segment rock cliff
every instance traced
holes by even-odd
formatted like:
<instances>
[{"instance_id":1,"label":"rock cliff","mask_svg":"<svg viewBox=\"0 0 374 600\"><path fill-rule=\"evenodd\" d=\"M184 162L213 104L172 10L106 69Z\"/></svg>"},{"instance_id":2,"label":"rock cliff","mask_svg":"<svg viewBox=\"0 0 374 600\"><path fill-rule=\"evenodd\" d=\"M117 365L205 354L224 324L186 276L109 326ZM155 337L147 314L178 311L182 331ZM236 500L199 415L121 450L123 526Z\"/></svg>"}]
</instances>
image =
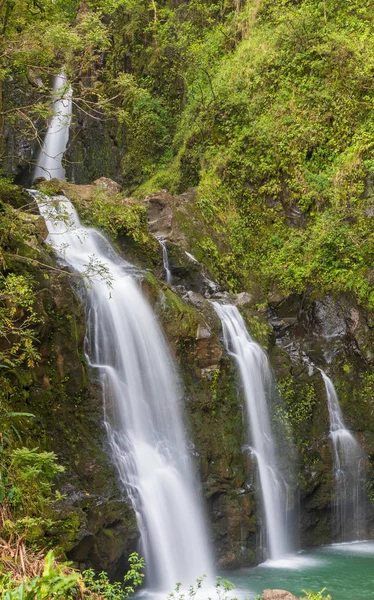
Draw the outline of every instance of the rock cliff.
<instances>
[{"instance_id":1,"label":"rock cliff","mask_svg":"<svg viewBox=\"0 0 374 600\"><path fill-rule=\"evenodd\" d=\"M301 519L301 545L313 545L332 541L331 524L333 487L332 456L325 391L318 366L327 371L335 382L347 422L369 456L368 473L374 452L374 427L371 416L374 379L372 353L373 315L348 296L270 296L266 302L259 303L258 290L250 285L240 294L230 294L214 280L209 270L209 255L202 252L202 240L208 239L209 231L194 220L194 190L176 197L162 192L138 201L124 196L116 185L107 180L98 180L95 185L77 186L53 180L40 186L50 194L63 192L74 201L83 219L104 229L112 238L117 249L141 269L143 290L158 316L178 364L183 384L186 415L191 435L191 450L200 476L215 553L221 566L232 567L255 562L258 514L254 490L254 466L245 450L246 432L243 403L234 368L222 345L220 323L210 303L211 298L227 299L237 304L247 322L250 334L266 348L276 377L279 399L275 420L283 423L288 433L283 443L295 471L293 494L293 517ZM37 262L26 264L36 277L39 311L44 316L37 332L40 344L41 361L35 370L18 372L15 378L19 393L18 410L28 410L37 416L36 422L25 431L26 441L40 440L43 447L55 450L67 470L60 487L64 497L58 505L62 526L52 534L69 557L80 565L108 569L112 574L123 569L127 554L136 547L138 535L131 507L119 488L108 450L103 422L100 388L87 368L84 357L84 318L79 284L65 272L49 273L47 280ZM33 239L31 258L54 267L55 261L43 242L46 233L40 218L34 215L30 223ZM155 236L162 236L166 241L173 286L166 286L160 246ZM22 270L27 267L14 262L9 258L8 269ZM217 246L227 244L222 235L215 240Z\"/></svg>"}]
</instances>

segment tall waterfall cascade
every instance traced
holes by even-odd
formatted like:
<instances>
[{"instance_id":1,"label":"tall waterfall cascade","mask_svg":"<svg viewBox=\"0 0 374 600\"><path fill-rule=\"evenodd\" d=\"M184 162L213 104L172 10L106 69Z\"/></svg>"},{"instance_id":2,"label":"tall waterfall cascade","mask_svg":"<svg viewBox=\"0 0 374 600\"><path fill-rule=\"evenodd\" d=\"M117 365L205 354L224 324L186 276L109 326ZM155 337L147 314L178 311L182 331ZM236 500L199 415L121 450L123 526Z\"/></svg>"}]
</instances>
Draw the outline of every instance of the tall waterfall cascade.
<instances>
[{"instance_id":1,"label":"tall waterfall cascade","mask_svg":"<svg viewBox=\"0 0 374 600\"><path fill-rule=\"evenodd\" d=\"M69 129L72 112L72 90L65 77L62 73L54 78L53 87L53 96L55 99L53 103L53 109L54 113L51 120L38 156L37 163L34 173L34 179L41 177L48 179L54 178L65 179L65 170L62 164L63 155L66 149L69 137Z\"/></svg>"},{"instance_id":2,"label":"tall waterfall cascade","mask_svg":"<svg viewBox=\"0 0 374 600\"><path fill-rule=\"evenodd\" d=\"M247 411L249 430L249 437L251 441L251 451L257 462L259 480L266 532L266 554L268 559L277 560L284 558L291 552L291 543L286 521L287 499L287 486L278 468L276 457L276 449L270 421L267 393L271 387L271 374L266 354L258 344L253 341L246 328L244 321L237 308L232 305L225 305L213 302L214 307L222 323L224 343L229 354L234 360L238 369L244 393Z\"/></svg>"},{"instance_id":3,"label":"tall waterfall cascade","mask_svg":"<svg viewBox=\"0 0 374 600\"><path fill-rule=\"evenodd\" d=\"M363 451L354 436L346 426L337 394L332 381L324 371L320 370L325 386L330 422L330 436L332 441L334 458L333 471L335 482L334 507L335 511L334 527L336 539L343 542L364 539L366 531L365 498L363 481L365 477L365 457Z\"/></svg>"},{"instance_id":4,"label":"tall waterfall cascade","mask_svg":"<svg viewBox=\"0 0 374 600\"><path fill-rule=\"evenodd\" d=\"M98 373L103 389L106 426L110 444L121 481L129 496L136 514L142 545L141 551L145 558L148 587L170 593L178 581L187 587L204 573L212 581L213 566L202 511L182 420L178 378L165 340L155 317L139 288L134 267L119 256L99 231L82 226L76 211L70 202L63 196L49 200L34 191L49 231L48 241L54 248L61 261L77 274L90 273L91 279L86 291L86 353L89 363ZM66 134L65 128L56 128L53 119L45 141L43 157L55 156L56 166L48 164L48 172L59 173L62 153L55 153L55 147L64 150L62 140L55 139Z\"/></svg>"}]
</instances>

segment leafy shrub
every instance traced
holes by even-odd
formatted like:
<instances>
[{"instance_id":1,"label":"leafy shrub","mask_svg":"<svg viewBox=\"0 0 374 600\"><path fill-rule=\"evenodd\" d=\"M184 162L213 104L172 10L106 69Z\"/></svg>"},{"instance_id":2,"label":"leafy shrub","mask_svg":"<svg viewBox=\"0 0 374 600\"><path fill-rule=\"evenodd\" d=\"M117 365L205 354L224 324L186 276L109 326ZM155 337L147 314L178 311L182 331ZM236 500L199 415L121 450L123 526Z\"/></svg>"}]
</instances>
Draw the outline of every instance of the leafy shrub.
<instances>
[{"instance_id":1,"label":"leafy shrub","mask_svg":"<svg viewBox=\"0 0 374 600\"><path fill-rule=\"evenodd\" d=\"M2 600L50 600L53 598L66 598L69 591L73 590L76 586L79 578L79 573L75 572L67 573L66 565L59 565L55 563L55 559L52 551L50 551L45 558L43 573L25 581L19 585L7 575L0 572L0 589Z\"/></svg>"},{"instance_id":2,"label":"leafy shrub","mask_svg":"<svg viewBox=\"0 0 374 600\"><path fill-rule=\"evenodd\" d=\"M134 593L135 589L141 585L144 575L141 571L144 569L144 560L135 552L130 555L128 560L130 565L130 569L124 576L122 583L118 582L110 583L106 572L102 572L96 575L93 569L83 571L82 576L87 592L94 597L106 600L121 600L128 597L130 594Z\"/></svg>"}]
</instances>

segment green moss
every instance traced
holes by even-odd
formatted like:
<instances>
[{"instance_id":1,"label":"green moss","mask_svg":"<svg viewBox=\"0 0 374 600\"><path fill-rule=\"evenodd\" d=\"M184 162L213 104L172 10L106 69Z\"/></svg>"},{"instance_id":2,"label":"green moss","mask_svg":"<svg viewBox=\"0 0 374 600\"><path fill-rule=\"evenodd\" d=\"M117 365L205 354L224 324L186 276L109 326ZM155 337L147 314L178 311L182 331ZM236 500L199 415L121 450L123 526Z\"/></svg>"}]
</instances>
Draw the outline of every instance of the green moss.
<instances>
[{"instance_id":1,"label":"green moss","mask_svg":"<svg viewBox=\"0 0 374 600\"><path fill-rule=\"evenodd\" d=\"M121 193L112 194L99 186L77 186L63 182L59 182L64 193L74 204L83 223L101 230L108 235L119 252L123 254L127 260L131 261L140 266L153 267L161 263L159 243L150 233L148 227L146 206L136 203L133 198L127 198Z\"/></svg>"},{"instance_id":2,"label":"green moss","mask_svg":"<svg viewBox=\"0 0 374 600\"><path fill-rule=\"evenodd\" d=\"M21 208L25 208L32 203L31 198L24 188L14 184L8 179L0 176L0 200L4 203L8 204L17 209Z\"/></svg>"},{"instance_id":3,"label":"green moss","mask_svg":"<svg viewBox=\"0 0 374 600\"><path fill-rule=\"evenodd\" d=\"M37 189L41 191L44 195L45 194L50 197L57 196L63 193L63 189L61 184L57 179L53 179L51 180L44 180L37 183Z\"/></svg>"},{"instance_id":4,"label":"green moss","mask_svg":"<svg viewBox=\"0 0 374 600\"><path fill-rule=\"evenodd\" d=\"M179 296L166 287L161 292L161 298L159 314L161 320L167 335L173 341L178 343L178 352L184 353L186 344L188 346L195 341L198 326L200 322L199 316L194 309L190 307L187 303L183 302Z\"/></svg>"},{"instance_id":5,"label":"green moss","mask_svg":"<svg viewBox=\"0 0 374 600\"><path fill-rule=\"evenodd\" d=\"M279 379L277 382L277 386L281 395L285 402L290 420L294 426L310 421L313 415L313 410L316 404L316 396L313 384L304 385L302 388L298 387L298 391L294 380L292 376L290 376L285 379Z\"/></svg>"},{"instance_id":6,"label":"green moss","mask_svg":"<svg viewBox=\"0 0 374 600\"><path fill-rule=\"evenodd\" d=\"M373 257L374 220L371 216L373 197L372 182L372 115L367 82L373 63L373 45L371 8L358 2L340 3L337 11L332 3L266 1L259 5L248 1L236 13L230 3L202 28L197 24L192 32L187 26L192 17L185 7L169 8L158 28L152 29L149 51L156 62L145 65L139 55L133 75L144 83L144 71L148 73L146 87L156 106L159 99L170 108L171 119L158 112L163 124L175 138L162 136L162 143L169 142L158 167L137 191L139 195L164 187L178 193L191 186L197 187L195 217L203 231L188 236L198 259L204 258L212 273L232 290L250 289L254 281L264 297L275 288L285 294L313 289L318 293L330 290L354 292L363 305L374 307L374 290L370 276ZM177 86L171 88L169 78L177 75L187 84L188 96ZM168 74L158 72L160 56L171 66ZM190 69L177 59L182 48L190 58ZM148 17L144 15L143 25L133 24L139 36ZM173 48L164 55L166 38ZM155 167L160 158L156 150L153 157ZM174 43L165 33L175 31ZM135 55L139 49L127 40ZM199 9L209 10L204 1ZM135 122L139 115L135 110L132 114ZM224 245L217 243L217 237L224 241ZM199 12L195 4L191 13ZM139 132L140 122L133 127Z\"/></svg>"},{"instance_id":7,"label":"green moss","mask_svg":"<svg viewBox=\"0 0 374 600\"><path fill-rule=\"evenodd\" d=\"M270 334L272 333L272 329L269 323L262 317L255 314L244 316L247 324L248 330L253 339L259 343L264 349L267 349L269 345Z\"/></svg>"}]
</instances>

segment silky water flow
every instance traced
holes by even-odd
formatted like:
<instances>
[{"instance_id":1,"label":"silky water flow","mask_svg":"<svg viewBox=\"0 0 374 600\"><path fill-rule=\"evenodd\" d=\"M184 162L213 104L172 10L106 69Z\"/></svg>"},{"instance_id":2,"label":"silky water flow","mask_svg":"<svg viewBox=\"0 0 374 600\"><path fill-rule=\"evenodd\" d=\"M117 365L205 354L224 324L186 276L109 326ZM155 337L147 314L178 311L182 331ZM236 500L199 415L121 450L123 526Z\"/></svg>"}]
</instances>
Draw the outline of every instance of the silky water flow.
<instances>
[{"instance_id":1,"label":"silky water flow","mask_svg":"<svg viewBox=\"0 0 374 600\"><path fill-rule=\"evenodd\" d=\"M206 575L210 585L213 580L213 568L201 503L196 491L198 487L195 479L182 420L178 379L168 347L155 317L140 289L134 267L119 256L99 231L82 226L74 206L64 197L47 198L32 190L49 230L48 240L62 262L87 282L85 293L87 322L86 353L90 365L97 370L103 389L106 426L110 444L121 481L132 502L141 536L142 552L145 558L148 588L171 592L178 581L185 587L195 583L198 577ZM66 146L71 107L71 90L67 87L66 96L54 106L61 111L51 121L34 176L65 176L61 161ZM54 91L62 86L60 75L54 85Z\"/></svg>"},{"instance_id":2,"label":"silky water flow","mask_svg":"<svg viewBox=\"0 0 374 600\"><path fill-rule=\"evenodd\" d=\"M279 560L290 554L291 550L291 543L286 521L288 487L278 468L276 457L275 443L270 422L267 393L271 388L271 374L266 354L258 344L253 341L247 330L243 319L236 307L213 302L214 307L221 321L225 347L234 360L238 368L245 398L249 428L249 437L251 441L250 449L257 462L258 474L265 525L266 547L266 559Z\"/></svg>"},{"instance_id":3,"label":"silky water flow","mask_svg":"<svg viewBox=\"0 0 374 600\"><path fill-rule=\"evenodd\" d=\"M65 74L61 73L54 78L53 85L53 96L54 100L52 105L54 112L52 117L41 148L38 157L36 166L34 172L34 178L43 177L48 180L52 178L65 179L65 170L62 164L63 155L66 149L69 137L69 129L72 111L72 90L66 79Z\"/></svg>"},{"instance_id":4,"label":"silky water flow","mask_svg":"<svg viewBox=\"0 0 374 600\"><path fill-rule=\"evenodd\" d=\"M352 433L346 426L337 394L332 381L324 371L320 370L325 386L330 423L330 436L333 448L333 472L335 483L335 490L333 500L334 509L333 534L336 540L343 542L364 539L366 534L366 518L364 485L366 460L363 451Z\"/></svg>"}]
</instances>

